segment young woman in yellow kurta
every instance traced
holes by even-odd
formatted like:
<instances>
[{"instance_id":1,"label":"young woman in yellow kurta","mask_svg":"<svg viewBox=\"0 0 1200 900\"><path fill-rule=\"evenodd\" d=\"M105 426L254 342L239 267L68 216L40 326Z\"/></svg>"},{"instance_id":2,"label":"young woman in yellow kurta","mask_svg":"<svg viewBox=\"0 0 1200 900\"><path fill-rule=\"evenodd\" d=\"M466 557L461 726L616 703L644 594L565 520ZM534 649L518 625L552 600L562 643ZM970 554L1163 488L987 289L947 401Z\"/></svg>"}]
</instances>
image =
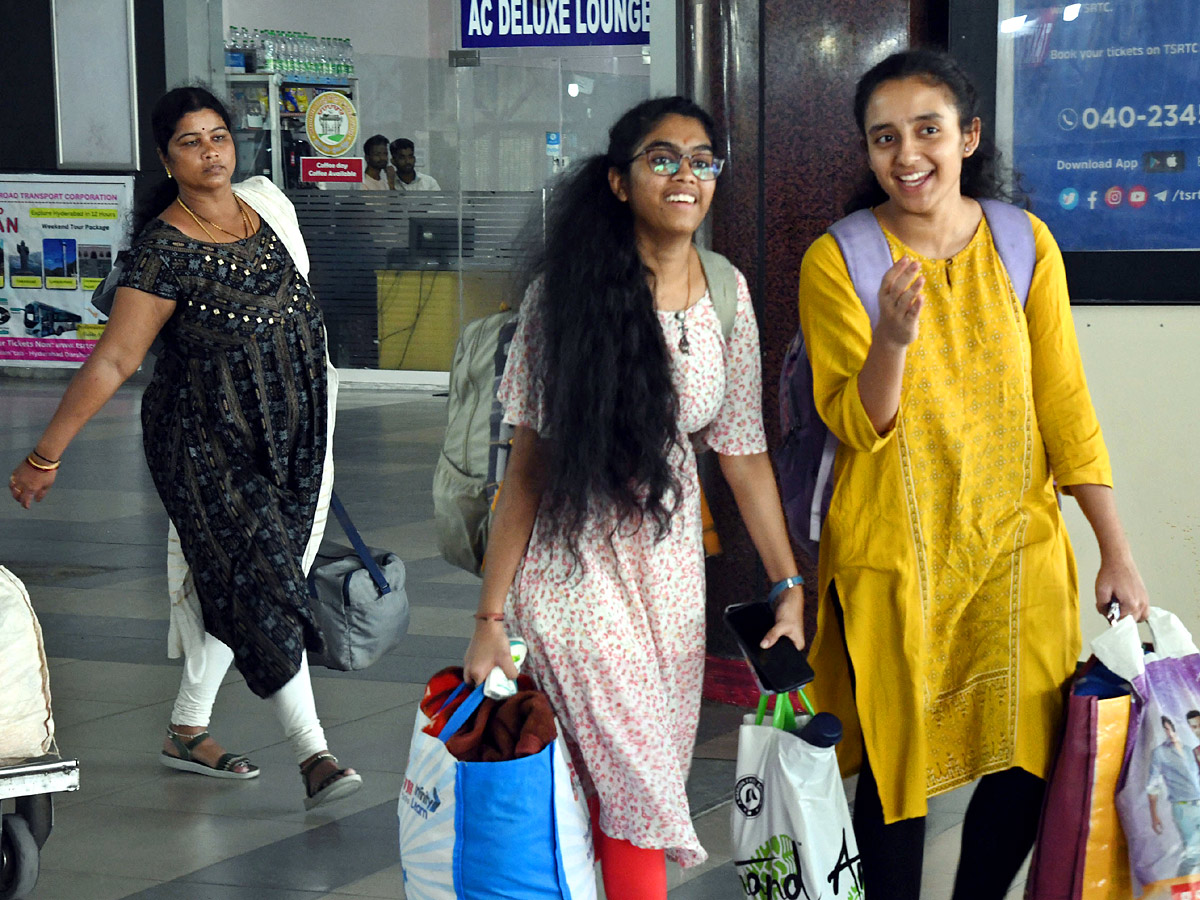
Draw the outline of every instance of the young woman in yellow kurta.
<instances>
[{"instance_id":1,"label":"young woman in yellow kurta","mask_svg":"<svg viewBox=\"0 0 1200 900\"><path fill-rule=\"evenodd\" d=\"M841 748L844 771L861 770L855 816L866 886L893 899L919 896L926 799L984 776L967 812L955 899L1002 898L1032 844L1046 776L1054 753L1066 684L1080 651L1077 572L1054 486L1075 496L1096 532L1103 558L1096 593L1100 609L1119 598L1123 611L1144 618L1148 601L1112 501L1110 462L1085 383L1060 251L1046 226L1031 215L1037 261L1025 309L1015 295L976 197L998 194L991 150L981 147L974 89L949 56L913 50L885 60L860 80L855 111L882 202L872 205L896 261L879 286L879 319L873 330L834 238L825 234L807 251L800 273L800 318L813 370L816 407L841 444L835 463L835 491L820 543L818 632L812 650L819 703L842 718L847 732Z\"/></svg>"}]
</instances>

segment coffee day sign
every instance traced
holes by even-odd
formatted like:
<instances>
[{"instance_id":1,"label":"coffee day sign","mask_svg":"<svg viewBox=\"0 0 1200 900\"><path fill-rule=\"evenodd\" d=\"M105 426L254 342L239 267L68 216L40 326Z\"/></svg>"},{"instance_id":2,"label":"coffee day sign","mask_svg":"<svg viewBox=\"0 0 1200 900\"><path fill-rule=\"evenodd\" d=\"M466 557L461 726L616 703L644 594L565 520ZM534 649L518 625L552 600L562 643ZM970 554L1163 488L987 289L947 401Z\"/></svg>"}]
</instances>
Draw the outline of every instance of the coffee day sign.
<instances>
[{"instance_id":1,"label":"coffee day sign","mask_svg":"<svg viewBox=\"0 0 1200 900\"><path fill-rule=\"evenodd\" d=\"M467 48L603 45L636 45L649 43L650 15L650 0L461 0L462 28L462 47Z\"/></svg>"}]
</instances>

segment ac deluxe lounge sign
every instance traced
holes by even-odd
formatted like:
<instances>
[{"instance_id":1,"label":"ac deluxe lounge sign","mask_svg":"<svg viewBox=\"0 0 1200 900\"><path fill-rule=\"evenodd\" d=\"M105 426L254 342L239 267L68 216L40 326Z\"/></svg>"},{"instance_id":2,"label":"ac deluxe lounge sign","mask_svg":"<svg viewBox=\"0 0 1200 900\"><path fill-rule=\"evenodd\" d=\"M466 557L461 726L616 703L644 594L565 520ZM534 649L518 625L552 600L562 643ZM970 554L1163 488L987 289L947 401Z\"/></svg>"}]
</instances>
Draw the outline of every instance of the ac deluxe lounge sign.
<instances>
[{"instance_id":1,"label":"ac deluxe lounge sign","mask_svg":"<svg viewBox=\"0 0 1200 900\"><path fill-rule=\"evenodd\" d=\"M650 0L461 0L462 24L462 44L464 48L590 45L649 44Z\"/></svg>"}]
</instances>

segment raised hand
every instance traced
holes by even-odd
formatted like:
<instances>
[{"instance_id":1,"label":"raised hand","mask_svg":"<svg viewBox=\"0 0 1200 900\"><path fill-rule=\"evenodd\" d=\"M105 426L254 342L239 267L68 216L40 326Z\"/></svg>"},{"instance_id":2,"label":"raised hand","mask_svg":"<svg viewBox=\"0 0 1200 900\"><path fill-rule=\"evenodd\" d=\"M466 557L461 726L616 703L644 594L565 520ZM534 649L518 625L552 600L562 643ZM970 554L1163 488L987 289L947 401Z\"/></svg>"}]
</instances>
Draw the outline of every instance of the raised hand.
<instances>
[{"instance_id":1,"label":"raised hand","mask_svg":"<svg viewBox=\"0 0 1200 900\"><path fill-rule=\"evenodd\" d=\"M920 262L905 256L895 263L883 276L879 293L879 318L874 331L874 339L887 341L897 347L906 347L916 340L919 330L919 317L924 299L922 291L926 279L920 273Z\"/></svg>"}]
</instances>

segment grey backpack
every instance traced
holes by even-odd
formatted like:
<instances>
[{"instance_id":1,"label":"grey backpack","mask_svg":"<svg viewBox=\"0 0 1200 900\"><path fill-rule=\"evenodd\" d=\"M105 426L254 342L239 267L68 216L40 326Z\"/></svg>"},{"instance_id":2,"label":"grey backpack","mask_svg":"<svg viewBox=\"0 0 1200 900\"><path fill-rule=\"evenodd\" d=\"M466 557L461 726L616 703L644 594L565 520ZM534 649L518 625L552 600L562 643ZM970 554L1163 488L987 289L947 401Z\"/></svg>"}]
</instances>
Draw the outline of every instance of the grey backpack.
<instances>
[{"instance_id":1,"label":"grey backpack","mask_svg":"<svg viewBox=\"0 0 1200 900\"><path fill-rule=\"evenodd\" d=\"M514 311L503 311L468 323L460 337L449 372L448 420L443 447L433 477L433 493L438 548L446 562L477 575L481 573L495 497L503 477L514 428L502 422L503 412L496 396L518 320ZM715 309L726 341L732 333L736 315L737 284L734 266L721 255L697 247Z\"/></svg>"}]
</instances>

